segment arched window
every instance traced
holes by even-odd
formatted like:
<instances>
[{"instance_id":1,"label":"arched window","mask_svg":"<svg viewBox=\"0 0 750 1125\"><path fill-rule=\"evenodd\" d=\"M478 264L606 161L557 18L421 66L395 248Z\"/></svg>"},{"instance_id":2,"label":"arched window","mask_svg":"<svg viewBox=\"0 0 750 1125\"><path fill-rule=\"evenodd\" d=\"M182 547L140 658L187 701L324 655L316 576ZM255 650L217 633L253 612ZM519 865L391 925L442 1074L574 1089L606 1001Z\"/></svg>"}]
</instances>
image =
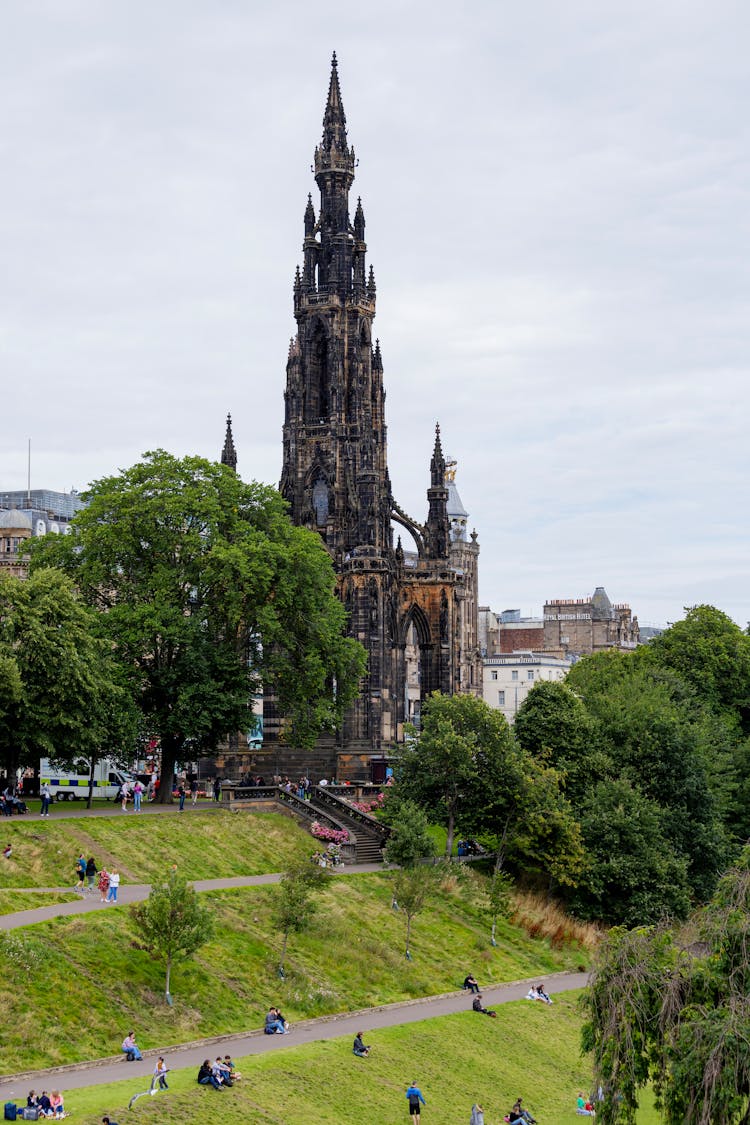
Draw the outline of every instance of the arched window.
<instances>
[{"instance_id":1,"label":"arched window","mask_svg":"<svg viewBox=\"0 0 750 1125\"><path fill-rule=\"evenodd\" d=\"M318 479L313 487L312 500L313 508L315 512L316 525L319 527L325 527L328 518L329 504L329 496L327 484L324 480Z\"/></svg>"}]
</instances>

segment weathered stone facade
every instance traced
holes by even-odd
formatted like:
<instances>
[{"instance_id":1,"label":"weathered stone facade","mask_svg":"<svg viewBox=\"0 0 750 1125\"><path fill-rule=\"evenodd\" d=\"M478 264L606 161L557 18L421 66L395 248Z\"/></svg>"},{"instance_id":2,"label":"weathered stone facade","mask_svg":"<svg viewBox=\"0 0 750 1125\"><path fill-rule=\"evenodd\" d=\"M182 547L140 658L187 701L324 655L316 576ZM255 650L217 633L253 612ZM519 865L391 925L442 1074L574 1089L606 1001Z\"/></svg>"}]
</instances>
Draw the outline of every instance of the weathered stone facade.
<instances>
[{"instance_id":1,"label":"weathered stone facade","mask_svg":"<svg viewBox=\"0 0 750 1125\"><path fill-rule=\"evenodd\" d=\"M314 176L321 195L318 213L309 195L304 217L303 265L294 280L294 312L298 330L290 345L287 362L281 491L289 503L294 523L317 530L333 558L340 595L348 611L351 635L359 639L368 652L368 668L360 693L336 739L336 768L339 776L364 776L372 758L385 754L403 735L408 712L407 667L412 652L421 698L433 691L481 690L481 666L477 645L476 595L478 543L452 539L445 463L438 428L431 461L427 520L421 525L394 502L388 470L382 357L378 340L372 340L377 290L372 266L366 268L365 216L359 199L352 224L349 217L349 193L354 179L355 155L348 142L336 62L334 55L321 141L314 154ZM405 555L399 540L394 546L392 520L406 528L416 544L416 555ZM266 752L278 734L279 719L270 703L264 714Z\"/></svg>"},{"instance_id":2,"label":"weathered stone facade","mask_svg":"<svg viewBox=\"0 0 750 1125\"><path fill-rule=\"evenodd\" d=\"M634 649L639 642L638 618L633 616L629 604L612 604L603 587L597 587L592 597L588 599L569 599L548 601L544 607L544 650L564 657L591 653L611 648Z\"/></svg>"}]
</instances>

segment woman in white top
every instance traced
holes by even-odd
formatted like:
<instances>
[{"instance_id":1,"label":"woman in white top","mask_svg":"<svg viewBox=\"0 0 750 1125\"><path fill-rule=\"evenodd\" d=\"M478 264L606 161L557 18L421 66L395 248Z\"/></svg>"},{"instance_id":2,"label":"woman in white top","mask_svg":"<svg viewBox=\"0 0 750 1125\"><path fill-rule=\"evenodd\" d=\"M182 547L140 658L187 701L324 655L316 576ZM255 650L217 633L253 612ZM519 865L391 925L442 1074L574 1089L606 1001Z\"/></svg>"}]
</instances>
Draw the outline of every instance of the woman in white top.
<instances>
[{"instance_id":1,"label":"woman in white top","mask_svg":"<svg viewBox=\"0 0 750 1125\"><path fill-rule=\"evenodd\" d=\"M112 870L109 877L109 885L106 902L117 902L117 893L120 882L120 876L118 872Z\"/></svg>"}]
</instances>

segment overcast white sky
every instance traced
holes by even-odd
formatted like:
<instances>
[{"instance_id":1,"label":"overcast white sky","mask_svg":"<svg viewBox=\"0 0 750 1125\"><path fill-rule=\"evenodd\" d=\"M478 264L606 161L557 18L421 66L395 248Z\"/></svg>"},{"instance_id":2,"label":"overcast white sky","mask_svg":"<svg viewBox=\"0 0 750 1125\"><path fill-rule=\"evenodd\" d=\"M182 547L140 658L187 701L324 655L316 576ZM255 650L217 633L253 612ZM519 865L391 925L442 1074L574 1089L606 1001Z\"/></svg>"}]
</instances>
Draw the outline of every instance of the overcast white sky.
<instances>
[{"instance_id":1,"label":"overcast white sky","mask_svg":"<svg viewBox=\"0 0 750 1125\"><path fill-rule=\"evenodd\" d=\"M750 617L748 570L748 392L750 8L745 1L513 0L250 3L230 0L6 0L0 12L0 352L2 423L0 490L26 487L26 438L32 437L32 486L68 490L125 467L152 448L217 457L231 410L241 476L279 483L286 352L293 331L292 280L301 252L306 193L317 195L309 164L320 134L332 49L336 49L350 141L360 158L353 195L361 194L378 288L377 330L384 358L391 477L397 499L416 519L424 518L434 423L441 421L444 449L459 461L457 484L481 542L480 601L537 615L547 597L585 597L597 584L632 606L643 624L676 620L686 605L710 601L744 625Z\"/></svg>"}]
</instances>

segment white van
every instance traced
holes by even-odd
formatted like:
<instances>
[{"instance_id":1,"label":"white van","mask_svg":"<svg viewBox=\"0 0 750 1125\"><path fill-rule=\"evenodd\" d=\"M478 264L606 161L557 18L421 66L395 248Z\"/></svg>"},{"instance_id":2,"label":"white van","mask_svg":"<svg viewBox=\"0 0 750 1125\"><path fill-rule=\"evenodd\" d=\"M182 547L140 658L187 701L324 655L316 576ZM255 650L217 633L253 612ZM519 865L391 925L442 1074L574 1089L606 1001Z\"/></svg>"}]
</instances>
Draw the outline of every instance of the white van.
<instances>
[{"instance_id":1,"label":"white van","mask_svg":"<svg viewBox=\"0 0 750 1125\"><path fill-rule=\"evenodd\" d=\"M70 772L55 768L49 759L41 759L40 764L40 787L46 783L50 788L52 798L57 801L68 800L88 799L90 779L89 774L89 763L84 759L76 763L79 772ZM93 781L93 797L111 799L116 796L123 782L127 781L132 784L132 776L107 759L101 759L96 763Z\"/></svg>"}]
</instances>

